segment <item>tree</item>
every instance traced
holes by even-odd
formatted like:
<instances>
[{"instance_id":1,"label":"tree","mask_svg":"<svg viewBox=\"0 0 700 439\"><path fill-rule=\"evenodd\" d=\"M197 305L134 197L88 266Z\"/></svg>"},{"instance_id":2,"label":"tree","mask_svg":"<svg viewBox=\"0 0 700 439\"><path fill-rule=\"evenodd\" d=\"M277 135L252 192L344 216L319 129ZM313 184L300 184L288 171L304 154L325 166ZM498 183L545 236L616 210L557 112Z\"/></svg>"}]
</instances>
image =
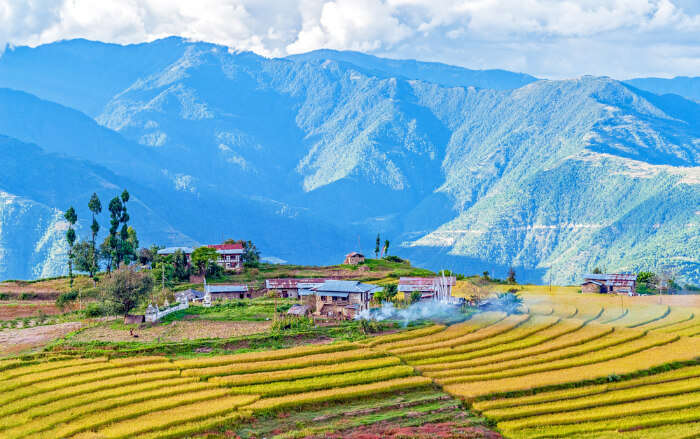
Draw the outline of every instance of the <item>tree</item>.
<instances>
[{"instance_id":1,"label":"tree","mask_svg":"<svg viewBox=\"0 0 700 439\"><path fill-rule=\"evenodd\" d=\"M592 272L592 274L601 274L603 273L601 269L602 268L596 267L595 267Z\"/></svg>"},{"instance_id":2,"label":"tree","mask_svg":"<svg viewBox=\"0 0 700 439\"><path fill-rule=\"evenodd\" d=\"M81 241L73 246L73 268L78 271L91 273L90 272L93 266L93 262L92 259L93 255L92 246L91 242L87 241Z\"/></svg>"},{"instance_id":3,"label":"tree","mask_svg":"<svg viewBox=\"0 0 700 439\"><path fill-rule=\"evenodd\" d=\"M178 250L173 254L173 260L174 272L173 274L176 279L180 281L184 281L188 280L190 275L189 268L186 255L182 251Z\"/></svg>"},{"instance_id":4,"label":"tree","mask_svg":"<svg viewBox=\"0 0 700 439\"><path fill-rule=\"evenodd\" d=\"M138 260L141 265L146 265L151 264L154 260L155 254L157 254L151 250L153 249L149 248L141 248L138 253Z\"/></svg>"},{"instance_id":5,"label":"tree","mask_svg":"<svg viewBox=\"0 0 700 439\"><path fill-rule=\"evenodd\" d=\"M207 272L211 270L211 267L216 265L219 256L217 252L214 248L203 246L205 247L200 247L194 250L191 256L191 261L193 265L197 267L200 274L203 275L207 274Z\"/></svg>"},{"instance_id":6,"label":"tree","mask_svg":"<svg viewBox=\"0 0 700 439\"><path fill-rule=\"evenodd\" d=\"M108 208L110 212L109 246L111 259L107 267L118 266L121 261L121 248L120 237L118 234L122 216L123 206L120 197L114 197L110 202Z\"/></svg>"},{"instance_id":7,"label":"tree","mask_svg":"<svg viewBox=\"0 0 700 439\"><path fill-rule=\"evenodd\" d=\"M410 297L411 304L412 303L420 302L422 295L420 291L412 291Z\"/></svg>"},{"instance_id":8,"label":"tree","mask_svg":"<svg viewBox=\"0 0 700 439\"><path fill-rule=\"evenodd\" d=\"M382 255L388 255L388 252L390 241L385 239L384 244L382 251Z\"/></svg>"},{"instance_id":9,"label":"tree","mask_svg":"<svg viewBox=\"0 0 700 439\"><path fill-rule=\"evenodd\" d=\"M398 291L397 285L395 284L389 284L384 287L384 294L387 300L392 300L397 295Z\"/></svg>"},{"instance_id":10,"label":"tree","mask_svg":"<svg viewBox=\"0 0 700 439\"><path fill-rule=\"evenodd\" d=\"M150 274L144 271L138 272L129 267L123 266L115 270L109 276L101 282L100 286L103 297L106 304L115 314L120 314L125 315L145 298L151 290L153 286L153 279Z\"/></svg>"},{"instance_id":11,"label":"tree","mask_svg":"<svg viewBox=\"0 0 700 439\"><path fill-rule=\"evenodd\" d=\"M69 249L68 256L68 264L70 283L70 288L72 291L74 282L73 271L73 250L74 244L76 240L76 235L74 227L77 221L77 214L72 206L64 213L64 217L68 222L69 226L66 232L66 238L68 245Z\"/></svg>"},{"instance_id":12,"label":"tree","mask_svg":"<svg viewBox=\"0 0 700 439\"><path fill-rule=\"evenodd\" d=\"M91 230L92 236L91 241L90 264L89 270L86 270L94 280L99 267L98 260L98 254L96 246L96 237L99 231L100 227L97 221L96 216L100 214L102 210L101 202L96 193L93 193L88 203L88 207L92 214L92 219Z\"/></svg>"},{"instance_id":13,"label":"tree","mask_svg":"<svg viewBox=\"0 0 700 439\"><path fill-rule=\"evenodd\" d=\"M122 202L122 208L120 221L122 225L120 232L120 261L123 260L128 265L135 259L138 242L135 231L127 225L130 218L129 214L127 212L127 203L130 197L128 192L125 188L120 197Z\"/></svg>"},{"instance_id":14,"label":"tree","mask_svg":"<svg viewBox=\"0 0 700 439\"><path fill-rule=\"evenodd\" d=\"M379 233L376 238L375 251L375 257L379 258L380 247L381 239Z\"/></svg>"},{"instance_id":15,"label":"tree","mask_svg":"<svg viewBox=\"0 0 700 439\"><path fill-rule=\"evenodd\" d=\"M260 254L256 246L251 241L247 241L243 243L244 251L242 257L242 262L245 267L257 267L259 264Z\"/></svg>"},{"instance_id":16,"label":"tree","mask_svg":"<svg viewBox=\"0 0 700 439\"><path fill-rule=\"evenodd\" d=\"M107 236L99 247L98 252L98 257L100 261L104 262L108 272L111 272L113 259L112 249L111 242L111 236Z\"/></svg>"},{"instance_id":17,"label":"tree","mask_svg":"<svg viewBox=\"0 0 700 439\"><path fill-rule=\"evenodd\" d=\"M516 273L514 267L510 266L508 272L507 282L511 284L515 284L516 282Z\"/></svg>"}]
</instances>

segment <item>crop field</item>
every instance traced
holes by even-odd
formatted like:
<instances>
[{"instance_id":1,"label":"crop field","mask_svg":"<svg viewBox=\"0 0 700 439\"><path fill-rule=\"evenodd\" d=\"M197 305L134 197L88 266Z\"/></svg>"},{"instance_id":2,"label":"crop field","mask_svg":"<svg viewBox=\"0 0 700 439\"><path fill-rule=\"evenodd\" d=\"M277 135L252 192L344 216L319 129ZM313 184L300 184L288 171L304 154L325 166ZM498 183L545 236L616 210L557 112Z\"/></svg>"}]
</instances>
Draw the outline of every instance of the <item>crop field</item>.
<instances>
[{"instance_id":1,"label":"crop field","mask_svg":"<svg viewBox=\"0 0 700 439\"><path fill-rule=\"evenodd\" d=\"M525 294L525 314L507 315L498 311L476 314L467 321L449 326L435 325L351 342L347 341L227 355L202 355L185 358L149 356L83 358L55 352L0 360L0 438L181 438L207 434L214 437L401 437L501 437L487 427L496 428L504 437L523 438L587 437L592 438L688 438L700 436L700 307L625 298L562 293L558 295Z\"/></svg>"}]
</instances>

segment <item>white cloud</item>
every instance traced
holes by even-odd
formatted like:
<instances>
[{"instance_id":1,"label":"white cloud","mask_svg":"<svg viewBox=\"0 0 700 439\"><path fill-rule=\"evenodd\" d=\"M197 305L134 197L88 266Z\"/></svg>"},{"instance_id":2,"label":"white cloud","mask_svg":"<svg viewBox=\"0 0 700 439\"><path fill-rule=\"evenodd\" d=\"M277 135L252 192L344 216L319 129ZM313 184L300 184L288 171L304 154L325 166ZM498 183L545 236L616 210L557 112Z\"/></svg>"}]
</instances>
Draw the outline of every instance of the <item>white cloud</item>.
<instances>
[{"instance_id":1,"label":"white cloud","mask_svg":"<svg viewBox=\"0 0 700 439\"><path fill-rule=\"evenodd\" d=\"M577 76L586 73L626 77L640 75L697 75L700 58L700 10L692 0L314 0L99 0L0 0L0 44L35 45L76 37L121 43L148 41L171 35L223 44L238 50L250 50L266 56L280 56L322 48L363 51L385 56L423 59L461 65L472 68L505 68L547 77Z\"/></svg>"}]
</instances>

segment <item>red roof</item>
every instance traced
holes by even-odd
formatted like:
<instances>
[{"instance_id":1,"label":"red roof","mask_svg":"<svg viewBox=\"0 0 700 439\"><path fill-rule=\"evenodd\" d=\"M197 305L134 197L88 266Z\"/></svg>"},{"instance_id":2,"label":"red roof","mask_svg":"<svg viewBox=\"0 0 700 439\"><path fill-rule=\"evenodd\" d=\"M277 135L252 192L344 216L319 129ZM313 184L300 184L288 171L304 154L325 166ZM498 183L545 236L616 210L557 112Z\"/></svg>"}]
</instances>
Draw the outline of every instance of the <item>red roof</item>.
<instances>
[{"instance_id":1,"label":"red roof","mask_svg":"<svg viewBox=\"0 0 700 439\"><path fill-rule=\"evenodd\" d=\"M266 287L269 289L273 289L298 288L298 283L306 284L315 283L322 284L326 279L324 278L280 278L276 279L266 279Z\"/></svg>"},{"instance_id":2,"label":"red roof","mask_svg":"<svg viewBox=\"0 0 700 439\"><path fill-rule=\"evenodd\" d=\"M226 250L243 249L243 245L239 243L235 243L237 244L220 244L208 245L208 247L217 249L218 250Z\"/></svg>"}]
</instances>

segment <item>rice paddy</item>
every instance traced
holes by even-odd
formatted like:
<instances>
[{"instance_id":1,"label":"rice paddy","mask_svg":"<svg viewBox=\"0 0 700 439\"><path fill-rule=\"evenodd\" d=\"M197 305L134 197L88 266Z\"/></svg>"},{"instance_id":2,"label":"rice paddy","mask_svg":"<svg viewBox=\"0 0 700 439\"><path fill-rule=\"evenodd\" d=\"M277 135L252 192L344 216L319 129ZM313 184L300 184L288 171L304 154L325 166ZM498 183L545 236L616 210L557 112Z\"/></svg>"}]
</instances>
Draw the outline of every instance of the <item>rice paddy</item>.
<instances>
[{"instance_id":1,"label":"rice paddy","mask_svg":"<svg viewBox=\"0 0 700 439\"><path fill-rule=\"evenodd\" d=\"M588 437L592 438L697 437L700 431L700 310L668 304L640 302L627 298L567 294L560 297L525 296L528 313L510 316L499 312L480 313L465 322L449 326L435 325L369 339L356 343L342 342L232 355L206 356L183 359L156 356L119 358L68 358L63 355L0 360L0 438L180 438L223 429L280 438L319 434L343 428L355 428L388 419L404 419L410 407L417 421L471 418L467 408L491 421L505 437L520 438Z\"/></svg>"}]
</instances>

